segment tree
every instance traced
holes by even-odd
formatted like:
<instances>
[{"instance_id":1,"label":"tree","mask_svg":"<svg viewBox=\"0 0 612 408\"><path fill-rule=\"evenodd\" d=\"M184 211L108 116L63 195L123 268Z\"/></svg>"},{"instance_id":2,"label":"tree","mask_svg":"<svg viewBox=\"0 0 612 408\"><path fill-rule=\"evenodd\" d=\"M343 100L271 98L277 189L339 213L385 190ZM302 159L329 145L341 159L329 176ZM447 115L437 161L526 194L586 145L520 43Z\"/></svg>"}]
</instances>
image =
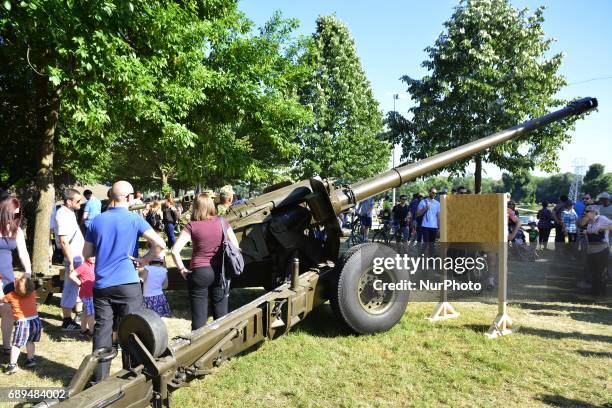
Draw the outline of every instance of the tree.
<instances>
[{"instance_id":1,"label":"tree","mask_svg":"<svg viewBox=\"0 0 612 408\"><path fill-rule=\"evenodd\" d=\"M568 195L573 178L573 174L568 172L569 173L555 174L549 177L543 178L538 178L536 181L536 200L539 204L544 200L551 202L557 202L562 195Z\"/></svg>"},{"instance_id":2,"label":"tree","mask_svg":"<svg viewBox=\"0 0 612 408\"><path fill-rule=\"evenodd\" d=\"M514 200L526 203L533 203L535 199L536 186L535 179L528 173L519 174L513 175L514 174L502 173L502 182L504 187L504 191L509 192Z\"/></svg>"},{"instance_id":3,"label":"tree","mask_svg":"<svg viewBox=\"0 0 612 408\"><path fill-rule=\"evenodd\" d=\"M251 184L272 184L281 168L287 169L295 160L299 147L295 139L296 132L311 121L311 114L308 108L300 104L297 93L298 86L310 72L300 58L307 46L308 39L293 35L298 21L283 19L278 12L255 33L250 21L242 16L231 23L227 34L210 40L210 52L201 62L209 71L211 80L201 89L205 97L191 108L182 124L197 135L189 148L164 141L163 137L152 138L149 132L134 130L117 151L119 156L111 172L135 176L143 183L158 189L163 185L187 183L211 187L242 181ZM135 151L131 148L133 144L141 147Z\"/></svg>"},{"instance_id":4,"label":"tree","mask_svg":"<svg viewBox=\"0 0 612 408\"><path fill-rule=\"evenodd\" d=\"M76 4L71 1L39 0L35 1L5 1L1 10L0 59L3 65L2 73L12 70L13 76L0 78L2 88L8 87L4 82L14 82L13 89L24 91L24 98L12 97L2 101L3 113L26 109L26 114L12 116L18 122L9 122L14 135L19 127L23 128L27 136L17 139L22 144L31 138L40 149L34 156L39 158L34 168L39 192L33 254L33 271L46 271L49 223L54 193L54 173L65 171L80 178L90 177L108 164L113 150L121 142L120 135L142 129L172 145L189 147L197 136L181 123L193 105L204 97L202 90L210 77L208 70L201 62L207 50L207 40L224 34L224 25L238 14L234 0L207 2L195 0L180 2L146 1L110 1ZM10 104L11 110L4 111L5 104Z\"/></svg>"},{"instance_id":5,"label":"tree","mask_svg":"<svg viewBox=\"0 0 612 408\"><path fill-rule=\"evenodd\" d=\"M192 111L188 119L188 126L192 126L195 132L202 135L194 147L188 153L189 160L181 160L181 170L191 181L197 181L209 186L217 186L239 180L252 184L273 183L280 173L287 175L289 167L294 163L299 151L299 145L295 137L298 131L312 122L312 114L307 106L302 105L299 98L299 88L312 74L312 68L304 61L304 54L311 40L295 36L294 32L298 25L297 19L283 19L280 13L275 13L269 21L254 34L250 30L251 23L245 20L228 42L218 41L205 63L215 74L215 79L203 90L208 97Z\"/></svg>"},{"instance_id":6,"label":"tree","mask_svg":"<svg viewBox=\"0 0 612 408\"><path fill-rule=\"evenodd\" d=\"M421 64L430 73L419 80L404 75L410 96L417 104L408 111L414 116L410 120L390 115L389 120L394 137L403 144L404 159L418 160L483 137L545 113L551 108L561 106L567 102L554 97L567 81L557 73L562 60L561 53L546 57L552 40L546 38L542 28L544 8L538 8L531 15L526 8L519 11L511 6L509 0L489 0L477 1L463 0L445 25L445 29L432 46L425 49L430 58ZM571 138L568 134L574 119L567 119L490 149L475 156L475 192L481 192L482 162L492 163L513 173L521 173L538 167L549 172L557 168L558 150ZM453 173L465 173L469 159L450 164L446 169Z\"/></svg>"},{"instance_id":7,"label":"tree","mask_svg":"<svg viewBox=\"0 0 612 408\"><path fill-rule=\"evenodd\" d=\"M612 192L612 173L605 173L605 168L603 164L595 163L590 165L588 170L583 179L582 192L585 193L589 193L593 197L595 197L603 192Z\"/></svg>"},{"instance_id":8,"label":"tree","mask_svg":"<svg viewBox=\"0 0 612 408\"><path fill-rule=\"evenodd\" d=\"M599 163L595 163L590 165L583 179L583 183L587 183L605 174L605 166Z\"/></svg>"},{"instance_id":9,"label":"tree","mask_svg":"<svg viewBox=\"0 0 612 408\"><path fill-rule=\"evenodd\" d=\"M300 152L297 165L293 172L297 178L305 178L315 176L339 178L347 182L367 177L386 168L389 160L390 145L377 137L382 131L382 116L356 52L355 45L347 26L334 16L322 16L317 19L317 27L313 37L314 43L306 57L314 68L314 74L300 91L301 100L304 105L311 107L314 114L314 123L304 128L299 134Z\"/></svg>"}]
</instances>

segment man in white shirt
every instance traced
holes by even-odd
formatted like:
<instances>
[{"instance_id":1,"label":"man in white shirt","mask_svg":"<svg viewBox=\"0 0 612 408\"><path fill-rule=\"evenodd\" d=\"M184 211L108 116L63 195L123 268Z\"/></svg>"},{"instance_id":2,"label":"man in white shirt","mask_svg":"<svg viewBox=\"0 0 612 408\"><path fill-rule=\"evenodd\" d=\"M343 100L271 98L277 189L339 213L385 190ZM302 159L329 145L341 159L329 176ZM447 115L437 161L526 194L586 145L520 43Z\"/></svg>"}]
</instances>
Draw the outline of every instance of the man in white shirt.
<instances>
[{"instance_id":1,"label":"man in white shirt","mask_svg":"<svg viewBox=\"0 0 612 408\"><path fill-rule=\"evenodd\" d=\"M440 203L435 199L437 192L436 188L432 187L429 191L429 195L420 202L417 208L417 216L423 216L422 224L421 225L423 237L423 241L427 243L433 243L436 239L439 226Z\"/></svg>"},{"instance_id":2,"label":"man in white shirt","mask_svg":"<svg viewBox=\"0 0 612 408\"><path fill-rule=\"evenodd\" d=\"M72 309L76 307L77 316L82 306L78 299L78 287L68 278L69 274L77 268L83 261L83 256L84 238L79 227L76 216L74 211L79 209L82 198L81 194L75 189L66 189L63 193L63 205L56 211L55 218L55 238L57 247L61 248L64 256L65 274L61 300L60 305L62 309L63 316L62 331L79 331L80 327L72 318Z\"/></svg>"}]
</instances>

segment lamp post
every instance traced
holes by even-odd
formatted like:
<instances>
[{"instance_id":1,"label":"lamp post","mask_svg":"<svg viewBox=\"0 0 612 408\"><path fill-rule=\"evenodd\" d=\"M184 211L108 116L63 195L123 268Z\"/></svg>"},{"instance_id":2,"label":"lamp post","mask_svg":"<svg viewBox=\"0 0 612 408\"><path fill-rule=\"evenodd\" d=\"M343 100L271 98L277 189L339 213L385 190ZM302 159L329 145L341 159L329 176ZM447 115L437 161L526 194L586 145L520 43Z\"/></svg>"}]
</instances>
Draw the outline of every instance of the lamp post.
<instances>
[{"instance_id":1,"label":"lamp post","mask_svg":"<svg viewBox=\"0 0 612 408\"><path fill-rule=\"evenodd\" d=\"M399 94L394 92L393 97L393 111L395 114L396 110L396 100L399 99ZM392 149L392 166L394 169L396 165L395 160L395 144L393 144ZM396 188L393 188L392 193L392 201L394 207L396 203Z\"/></svg>"}]
</instances>

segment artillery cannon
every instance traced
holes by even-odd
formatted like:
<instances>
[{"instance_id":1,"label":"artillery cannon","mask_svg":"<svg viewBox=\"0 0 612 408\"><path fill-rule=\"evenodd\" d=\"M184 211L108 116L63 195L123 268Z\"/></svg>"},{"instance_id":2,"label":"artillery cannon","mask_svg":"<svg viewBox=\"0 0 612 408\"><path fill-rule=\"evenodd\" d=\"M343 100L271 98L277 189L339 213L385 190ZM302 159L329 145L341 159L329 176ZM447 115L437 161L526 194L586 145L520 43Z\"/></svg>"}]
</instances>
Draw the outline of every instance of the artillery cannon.
<instances>
[{"instance_id":1,"label":"artillery cannon","mask_svg":"<svg viewBox=\"0 0 612 408\"><path fill-rule=\"evenodd\" d=\"M69 398L59 404L66 407L90 407L107 406L120 407L169 406L171 391L186 385L189 379L206 375L225 360L267 339L275 339L305 318L313 309L329 300L340 318L355 332L365 334L388 330L398 322L406 310L407 301L372 289L367 266L376 252L385 250L382 244L364 244L353 247L341 256L340 251L341 230L336 216L364 199L401 185L408 181L538 128L573 115L578 115L597 107L597 99L583 98L559 110L415 163L399 167L348 186L337 185L331 180L312 179L289 185L274 186L265 193L242 204L231 207L226 217L236 233L245 259L245 272L233 282L231 287L263 286L273 290L208 325L168 342L165 325L155 313L145 310L126 316L119 325L120 344L129 357L129 366L90 388L85 388L97 363L111 359L117 354L115 349L101 349L86 357L68 388ZM405 277L397 275L388 278L398 281ZM314 230L323 230L324 236L314 234ZM51 400L39 406L54 404Z\"/></svg>"}]
</instances>

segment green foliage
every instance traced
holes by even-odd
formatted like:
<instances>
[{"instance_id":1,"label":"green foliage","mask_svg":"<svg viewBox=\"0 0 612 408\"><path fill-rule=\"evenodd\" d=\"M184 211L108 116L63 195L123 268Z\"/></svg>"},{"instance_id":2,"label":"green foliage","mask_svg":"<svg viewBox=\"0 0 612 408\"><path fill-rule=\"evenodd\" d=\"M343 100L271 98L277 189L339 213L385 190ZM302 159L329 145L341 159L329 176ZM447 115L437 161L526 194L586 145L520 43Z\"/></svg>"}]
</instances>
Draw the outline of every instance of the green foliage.
<instances>
[{"instance_id":1,"label":"green foliage","mask_svg":"<svg viewBox=\"0 0 612 408\"><path fill-rule=\"evenodd\" d=\"M588 170L583 179L583 185L581 189L583 193L589 193L593 197L595 197L603 192L612 192L612 173L605 173L605 167L603 164L595 163L590 165Z\"/></svg>"},{"instance_id":2,"label":"green foliage","mask_svg":"<svg viewBox=\"0 0 612 408\"><path fill-rule=\"evenodd\" d=\"M543 199L552 202L558 202L560 195L568 195L573 178L573 174L568 172L569 173L555 174L549 177L543 178L537 178L536 183L536 202L541 203Z\"/></svg>"},{"instance_id":3,"label":"green foliage","mask_svg":"<svg viewBox=\"0 0 612 408\"><path fill-rule=\"evenodd\" d=\"M527 9L518 11L506 0L463 1L457 8L433 46L426 48L429 58L422 64L430 73L420 79L403 76L415 105L409 112L413 117L409 120L395 113L388 117L393 137L403 143L403 159L418 160L483 137L545 113L551 108L561 106L567 102L554 97L566 83L564 78L557 73L562 60L562 54L547 56L552 40L546 38L542 28L544 8L539 8L530 14ZM538 167L549 172L557 169L558 149L571 138L567 133L572 126L572 118L548 126L480 154L481 159L513 173L520 173ZM468 159L449 165L445 170L455 173L465 173Z\"/></svg>"},{"instance_id":4,"label":"green foliage","mask_svg":"<svg viewBox=\"0 0 612 408\"><path fill-rule=\"evenodd\" d=\"M140 131L150 143L160 142L185 147L192 145L196 135L181 124L192 105L205 98L201 90L210 77L207 68L200 63L206 52L206 39L219 34L214 21L222 21L230 10L235 9L234 1L205 2L195 0L184 2L147 1L87 3L76 5L72 1L38 0L13 4L11 11L1 13L0 22L4 28L1 49L2 60L18 72L10 79L34 95L30 100L15 101L16 105L30 110L35 126L16 122L15 126L29 126L28 133L35 134L42 131L37 119L44 115L44 107L53 92L59 92L61 100L60 115L56 140L56 173L66 173L85 181L96 178L112 159L112 152L127 142L124 136Z\"/></svg>"},{"instance_id":5,"label":"green foliage","mask_svg":"<svg viewBox=\"0 0 612 408\"><path fill-rule=\"evenodd\" d=\"M314 123L304 128L299 134L300 152L298 162L294 172L297 178L305 178L315 176L338 178L348 182L367 177L386 168L389 160L390 145L376 137L382 132L382 116L377 102L373 96L370 84L366 77L356 52L355 45L347 26L334 16L322 16L317 19L317 28L313 38L314 42L304 59L314 68L314 74L300 90L301 102L311 108L314 114Z\"/></svg>"},{"instance_id":6,"label":"green foliage","mask_svg":"<svg viewBox=\"0 0 612 408\"><path fill-rule=\"evenodd\" d=\"M293 35L298 21L284 19L277 13L255 35L250 28L250 22L242 17L235 21L230 36L222 38L212 44L212 51L203 63L214 73L213 79L204 90L207 98L191 111L187 122L200 136L191 150L180 153L179 169L187 179L212 186L217 186L240 179L252 183L269 182L275 179L280 171L288 169L294 162L299 149L294 136L298 131L312 121L312 116L308 108L300 104L298 93L299 86L310 74L309 67L303 63L302 56L310 40Z\"/></svg>"},{"instance_id":7,"label":"green foliage","mask_svg":"<svg viewBox=\"0 0 612 408\"><path fill-rule=\"evenodd\" d=\"M163 184L185 182L215 185L238 179L257 182L274 178L279 168L287 169L295 162L299 147L294 135L311 121L310 109L299 103L298 86L313 74L301 58L310 41L293 35L297 21L282 19L278 13L257 33L253 32L252 23L239 11L235 0L171 2L147 1L93 3L76 6L73 2L39 0L12 4L12 8L2 10L0 17L3 29L0 45L0 87L8 92L2 94L0 119L7 124L11 143L0 147L0 153L8 159L0 165L0 170L11 175L6 183L11 184L22 178L32 179L37 170L36 160L23 165L23 157L37 157L48 101L52 92L61 91L61 106L55 144L55 180L106 181L119 177L131 180L142 187L160 188Z\"/></svg>"},{"instance_id":8,"label":"green foliage","mask_svg":"<svg viewBox=\"0 0 612 408\"><path fill-rule=\"evenodd\" d=\"M599 163L595 163L590 165L585 175L584 174L583 183L587 183L603 175L604 175L605 170L605 166Z\"/></svg>"},{"instance_id":9,"label":"green foliage","mask_svg":"<svg viewBox=\"0 0 612 408\"><path fill-rule=\"evenodd\" d=\"M509 192L513 200L524 203L535 203L536 183L536 179L528 173L516 174L502 173L502 180L504 191Z\"/></svg>"}]
</instances>

